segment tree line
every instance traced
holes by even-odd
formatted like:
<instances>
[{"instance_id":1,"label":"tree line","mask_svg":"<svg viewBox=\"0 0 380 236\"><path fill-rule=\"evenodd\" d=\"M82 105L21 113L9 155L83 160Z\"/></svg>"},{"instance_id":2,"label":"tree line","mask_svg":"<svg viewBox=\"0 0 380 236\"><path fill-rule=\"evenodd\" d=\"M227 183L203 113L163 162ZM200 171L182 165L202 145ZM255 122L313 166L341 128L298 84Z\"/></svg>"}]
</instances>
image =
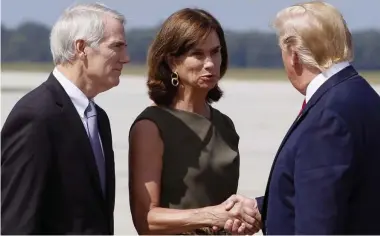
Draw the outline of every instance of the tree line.
<instances>
[{"instance_id":1,"label":"tree line","mask_svg":"<svg viewBox=\"0 0 380 236\"><path fill-rule=\"evenodd\" d=\"M231 67L274 68L278 68L282 67L281 56L276 37L274 33L270 33L254 31L241 32L226 30L225 34L226 38L229 55L229 64ZM1 27L1 52L2 62L52 62L49 44L50 27L40 23L32 22L26 22L15 28L10 28L2 24ZM358 69L375 70L380 70L380 30L362 30L353 32L354 47L355 59L353 63ZM147 52L149 45L155 36L157 29L156 27L147 29L135 29L127 30L126 35L128 43L128 48L131 59L134 64L145 64Z\"/></svg>"}]
</instances>

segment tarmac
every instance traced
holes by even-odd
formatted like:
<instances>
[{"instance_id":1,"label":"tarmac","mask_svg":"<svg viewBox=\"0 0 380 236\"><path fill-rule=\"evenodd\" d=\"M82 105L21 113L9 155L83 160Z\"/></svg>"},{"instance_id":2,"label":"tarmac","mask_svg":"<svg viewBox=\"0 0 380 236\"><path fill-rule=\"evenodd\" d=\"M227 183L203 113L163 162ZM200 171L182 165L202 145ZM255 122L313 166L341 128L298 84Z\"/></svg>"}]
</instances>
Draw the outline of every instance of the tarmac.
<instances>
[{"instance_id":1,"label":"tarmac","mask_svg":"<svg viewBox=\"0 0 380 236\"><path fill-rule=\"evenodd\" d=\"M303 96L295 90L287 80L279 81L260 80L246 81L223 78L220 83L225 96L217 103L212 105L229 116L233 121L240 138L239 146L241 158L240 175L238 193L251 197L262 196L264 193L272 162L283 137L297 115L302 104ZM152 103L148 98L145 78L137 76L122 76L120 84L116 87L95 97L96 103L105 109L110 119L113 138L113 146L115 155L116 177L115 233L116 234L136 234L132 221L129 209L128 184L128 135L131 124L141 111ZM1 127L16 102L26 93L47 79L49 73L36 73L2 72L1 77ZM373 86L380 94L380 85Z\"/></svg>"}]
</instances>

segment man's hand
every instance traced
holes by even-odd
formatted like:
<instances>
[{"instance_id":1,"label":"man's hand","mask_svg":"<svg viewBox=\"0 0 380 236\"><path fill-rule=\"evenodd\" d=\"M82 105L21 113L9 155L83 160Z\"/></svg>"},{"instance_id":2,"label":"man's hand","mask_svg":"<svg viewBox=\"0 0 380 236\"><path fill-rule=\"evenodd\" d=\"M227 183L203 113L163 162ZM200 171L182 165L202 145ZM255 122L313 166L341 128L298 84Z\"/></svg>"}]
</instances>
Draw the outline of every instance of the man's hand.
<instances>
[{"instance_id":1,"label":"man's hand","mask_svg":"<svg viewBox=\"0 0 380 236\"><path fill-rule=\"evenodd\" d=\"M242 214L247 215L248 222L242 221L236 218L227 220L224 226L225 230L234 234L253 234L259 231L262 227L261 219L261 215L258 209L257 203L255 199L251 199L240 195L233 195L225 201L225 211L234 211L235 204L242 205L241 209L243 210ZM215 230L218 228L214 228Z\"/></svg>"}]
</instances>

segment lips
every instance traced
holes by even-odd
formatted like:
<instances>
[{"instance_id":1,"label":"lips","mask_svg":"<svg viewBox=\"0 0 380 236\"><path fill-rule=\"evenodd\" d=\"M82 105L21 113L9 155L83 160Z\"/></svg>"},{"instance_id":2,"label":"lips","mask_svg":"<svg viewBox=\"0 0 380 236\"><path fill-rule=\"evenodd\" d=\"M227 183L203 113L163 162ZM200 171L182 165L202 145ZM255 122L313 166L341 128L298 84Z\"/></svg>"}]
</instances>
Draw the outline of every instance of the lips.
<instances>
[{"instance_id":1,"label":"lips","mask_svg":"<svg viewBox=\"0 0 380 236\"><path fill-rule=\"evenodd\" d=\"M202 75L201 77L202 79L208 81L206 80L212 81L217 79L217 76L210 74L206 75Z\"/></svg>"}]
</instances>

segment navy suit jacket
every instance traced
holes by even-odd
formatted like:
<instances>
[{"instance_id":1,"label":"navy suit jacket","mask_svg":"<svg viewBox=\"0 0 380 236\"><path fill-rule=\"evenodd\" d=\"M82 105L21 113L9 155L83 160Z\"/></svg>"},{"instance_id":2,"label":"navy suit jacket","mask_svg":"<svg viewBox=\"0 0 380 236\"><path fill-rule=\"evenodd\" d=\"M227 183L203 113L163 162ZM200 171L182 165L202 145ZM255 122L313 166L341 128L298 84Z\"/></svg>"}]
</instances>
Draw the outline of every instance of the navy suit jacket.
<instances>
[{"instance_id":1,"label":"navy suit jacket","mask_svg":"<svg viewBox=\"0 0 380 236\"><path fill-rule=\"evenodd\" d=\"M349 66L328 79L313 95L301 114L292 125L282 142L273 163L268 182L265 196L258 201L264 224L263 233L270 234L380 234L380 97L372 87L357 72L353 67Z\"/></svg>"}]
</instances>

